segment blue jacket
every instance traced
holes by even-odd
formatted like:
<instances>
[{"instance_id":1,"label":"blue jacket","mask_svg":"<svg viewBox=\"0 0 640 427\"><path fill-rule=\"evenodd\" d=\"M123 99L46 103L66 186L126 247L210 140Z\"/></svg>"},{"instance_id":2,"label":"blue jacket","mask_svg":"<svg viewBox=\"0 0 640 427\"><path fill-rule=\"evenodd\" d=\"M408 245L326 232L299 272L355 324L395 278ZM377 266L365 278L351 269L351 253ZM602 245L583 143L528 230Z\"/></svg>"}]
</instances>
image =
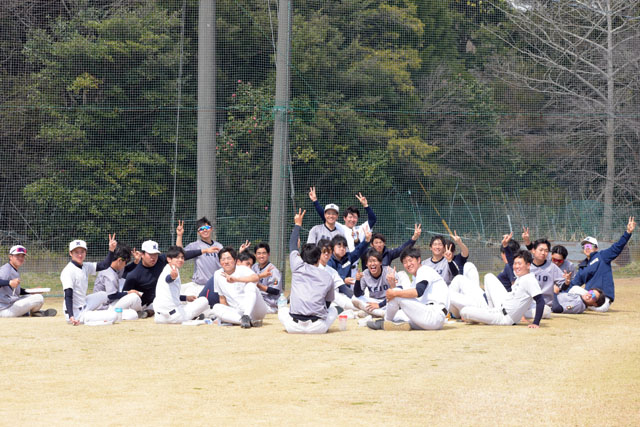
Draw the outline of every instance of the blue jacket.
<instances>
[{"instance_id":1,"label":"blue jacket","mask_svg":"<svg viewBox=\"0 0 640 427\"><path fill-rule=\"evenodd\" d=\"M585 289L590 290L594 288L598 288L602 289L605 295L613 302L614 298L614 283L612 274L611 263L621 253L631 236L631 234L625 232L619 240L610 247L604 250L592 253L589 259L585 259L580 265L578 273L571 281L572 286L578 286L585 285Z\"/></svg>"}]
</instances>

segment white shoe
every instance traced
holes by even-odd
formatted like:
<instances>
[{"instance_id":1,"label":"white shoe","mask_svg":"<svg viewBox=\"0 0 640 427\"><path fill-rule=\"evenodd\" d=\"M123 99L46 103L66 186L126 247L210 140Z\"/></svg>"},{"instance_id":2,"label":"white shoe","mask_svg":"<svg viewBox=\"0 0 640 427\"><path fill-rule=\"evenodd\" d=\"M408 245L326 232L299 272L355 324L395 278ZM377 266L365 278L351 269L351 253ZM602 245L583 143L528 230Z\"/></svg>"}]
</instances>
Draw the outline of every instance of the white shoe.
<instances>
[{"instance_id":1,"label":"white shoe","mask_svg":"<svg viewBox=\"0 0 640 427\"><path fill-rule=\"evenodd\" d=\"M377 309L373 309L371 312L371 314L375 317L379 317L381 318L385 316L386 312L386 310L379 308Z\"/></svg>"},{"instance_id":2,"label":"white shoe","mask_svg":"<svg viewBox=\"0 0 640 427\"><path fill-rule=\"evenodd\" d=\"M368 316L369 315L366 311L362 310L358 310L356 313L356 316L360 318L364 318Z\"/></svg>"},{"instance_id":3,"label":"white shoe","mask_svg":"<svg viewBox=\"0 0 640 427\"><path fill-rule=\"evenodd\" d=\"M383 325L383 329L386 331L410 331L411 327L409 323L407 322L396 322L385 320Z\"/></svg>"},{"instance_id":4,"label":"white shoe","mask_svg":"<svg viewBox=\"0 0 640 427\"><path fill-rule=\"evenodd\" d=\"M362 327L366 327L367 326L367 322L372 320L373 319L371 315L369 315L359 320L358 321L358 326Z\"/></svg>"}]
</instances>

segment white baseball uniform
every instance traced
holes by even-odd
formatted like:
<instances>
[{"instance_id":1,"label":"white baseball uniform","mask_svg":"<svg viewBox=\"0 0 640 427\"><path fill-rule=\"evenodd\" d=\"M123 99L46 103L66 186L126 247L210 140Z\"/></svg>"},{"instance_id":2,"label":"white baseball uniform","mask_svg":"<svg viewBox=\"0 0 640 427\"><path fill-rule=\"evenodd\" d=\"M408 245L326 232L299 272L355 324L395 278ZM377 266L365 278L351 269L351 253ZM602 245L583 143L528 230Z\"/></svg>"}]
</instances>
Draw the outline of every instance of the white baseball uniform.
<instances>
[{"instance_id":1,"label":"white baseball uniform","mask_svg":"<svg viewBox=\"0 0 640 427\"><path fill-rule=\"evenodd\" d=\"M231 283L221 274L225 272L221 269L214 274L214 291L226 299L227 305L221 304L215 304L211 310L212 313L223 322L241 325L241 319L243 315L248 315L252 321L258 321L264 319L268 310L265 302L255 282L235 282ZM233 277L246 277L255 274L248 266L237 265L234 272L230 275Z\"/></svg>"},{"instance_id":2,"label":"white baseball uniform","mask_svg":"<svg viewBox=\"0 0 640 427\"><path fill-rule=\"evenodd\" d=\"M191 320L201 314L209 307L207 298L200 297L193 301L183 305L180 298L181 282L179 272L175 280L170 277L171 269L171 265L167 264L162 271L158 280L156 288L156 295L153 301L153 305L155 312L155 322L161 324L177 324Z\"/></svg>"},{"instance_id":3,"label":"white baseball uniform","mask_svg":"<svg viewBox=\"0 0 640 427\"><path fill-rule=\"evenodd\" d=\"M96 274L97 263L93 262L85 262L80 266L70 261L61 273L60 278L64 290L71 289L72 293L73 307L67 310L66 303L63 299L63 310L65 314L65 318L68 322L70 317L69 313L72 313L74 318L81 323L97 321L111 321L115 322L117 318L115 311L105 310L97 310L99 307L108 302L108 297L105 291L87 295L88 285L88 276Z\"/></svg>"}]
</instances>

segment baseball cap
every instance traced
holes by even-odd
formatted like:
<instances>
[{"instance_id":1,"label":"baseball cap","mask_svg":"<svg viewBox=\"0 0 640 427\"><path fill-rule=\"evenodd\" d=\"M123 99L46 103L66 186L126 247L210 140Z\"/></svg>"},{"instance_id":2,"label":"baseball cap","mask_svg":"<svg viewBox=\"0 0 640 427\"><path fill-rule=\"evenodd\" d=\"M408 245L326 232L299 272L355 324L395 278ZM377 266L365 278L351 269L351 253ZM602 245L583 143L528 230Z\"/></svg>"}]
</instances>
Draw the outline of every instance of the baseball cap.
<instances>
[{"instance_id":1,"label":"baseball cap","mask_svg":"<svg viewBox=\"0 0 640 427\"><path fill-rule=\"evenodd\" d=\"M158 248L158 243L154 241L148 240L142 243L141 251L149 254L153 254L160 253L159 249Z\"/></svg>"},{"instance_id":2,"label":"baseball cap","mask_svg":"<svg viewBox=\"0 0 640 427\"><path fill-rule=\"evenodd\" d=\"M339 214L339 208L336 204L330 203L331 204L327 204L324 208L324 211L331 210L335 210L337 214L338 212Z\"/></svg>"},{"instance_id":3,"label":"baseball cap","mask_svg":"<svg viewBox=\"0 0 640 427\"><path fill-rule=\"evenodd\" d=\"M588 236L582 240L581 245L583 245L587 243L589 243L597 247L598 246L598 242L597 241L594 237Z\"/></svg>"},{"instance_id":4,"label":"baseball cap","mask_svg":"<svg viewBox=\"0 0 640 427\"><path fill-rule=\"evenodd\" d=\"M81 240L75 240L69 243L69 252L70 252L77 248L85 248L83 249L87 250L87 245L85 241Z\"/></svg>"},{"instance_id":5,"label":"baseball cap","mask_svg":"<svg viewBox=\"0 0 640 427\"><path fill-rule=\"evenodd\" d=\"M11 246L9 253L9 255L25 254L26 255L27 254L27 250L24 246L20 245L16 245L12 247Z\"/></svg>"}]
</instances>

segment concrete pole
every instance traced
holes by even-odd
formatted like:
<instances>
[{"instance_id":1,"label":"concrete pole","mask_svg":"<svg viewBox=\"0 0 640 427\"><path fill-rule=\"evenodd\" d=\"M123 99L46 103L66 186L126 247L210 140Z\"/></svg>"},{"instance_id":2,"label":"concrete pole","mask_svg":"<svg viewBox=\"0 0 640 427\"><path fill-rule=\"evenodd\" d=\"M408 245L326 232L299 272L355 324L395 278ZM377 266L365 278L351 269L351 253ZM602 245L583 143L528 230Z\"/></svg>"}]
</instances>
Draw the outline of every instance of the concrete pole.
<instances>
[{"instance_id":1,"label":"concrete pole","mask_svg":"<svg viewBox=\"0 0 640 427\"><path fill-rule=\"evenodd\" d=\"M217 230L216 171L216 98L215 85L216 73L215 50L215 8L216 4L215 0L199 0L198 46L198 102L197 125L197 210L196 214L197 218L205 216L211 221L215 238Z\"/></svg>"},{"instance_id":2,"label":"concrete pole","mask_svg":"<svg viewBox=\"0 0 640 427\"><path fill-rule=\"evenodd\" d=\"M292 220L286 210L288 149L288 118L290 75L291 15L291 0L279 0L278 29L276 64L276 91L274 113L274 137L272 167L272 177L270 215L270 226L269 241L271 249L271 262L281 270L284 280L285 269L288 237L285 236L286 224Z\"/></svg>"}]
</instances>

